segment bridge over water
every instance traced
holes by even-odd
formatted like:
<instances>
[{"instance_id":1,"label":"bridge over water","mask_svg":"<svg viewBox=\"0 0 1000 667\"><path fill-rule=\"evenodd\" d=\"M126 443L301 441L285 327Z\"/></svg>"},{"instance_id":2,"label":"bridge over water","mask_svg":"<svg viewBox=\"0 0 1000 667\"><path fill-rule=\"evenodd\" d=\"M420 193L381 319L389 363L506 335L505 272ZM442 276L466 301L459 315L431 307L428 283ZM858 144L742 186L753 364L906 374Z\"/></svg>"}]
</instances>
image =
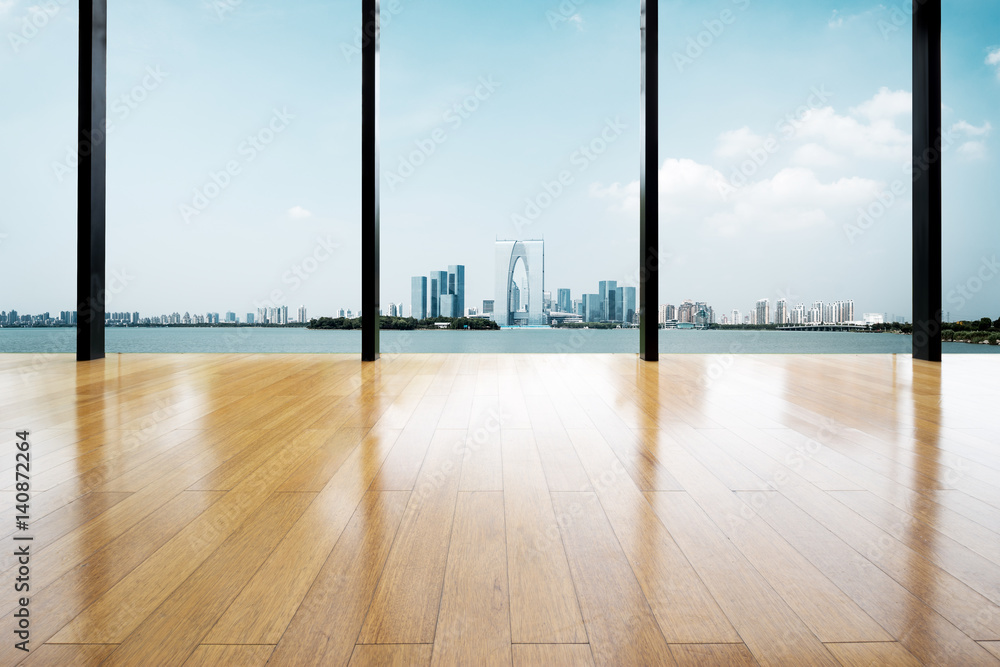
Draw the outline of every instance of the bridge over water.
<instances>
[{"instance_id":1,"label":"bridge over water","mask_svg":"<svg viewBox=\"0 0 1000 667\"><path fill-rule=\"evenodd\" d=\"M794 325L777 327L776 331L814 331L837 332L850 332L869 333L873 331L867 325L855 324L807 324L805 325Z\"/></svg>"}]
</instances>

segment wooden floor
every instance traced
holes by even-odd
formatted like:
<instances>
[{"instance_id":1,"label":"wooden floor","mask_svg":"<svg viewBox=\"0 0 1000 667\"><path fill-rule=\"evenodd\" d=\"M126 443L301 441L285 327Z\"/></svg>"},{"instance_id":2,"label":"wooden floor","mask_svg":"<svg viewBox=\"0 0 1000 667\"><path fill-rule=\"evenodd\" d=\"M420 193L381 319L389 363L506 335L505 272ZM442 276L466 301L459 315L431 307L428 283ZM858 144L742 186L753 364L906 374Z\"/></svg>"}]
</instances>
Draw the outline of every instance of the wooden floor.
<instances>
[{"instance_id":1,"label":"wooden floor","mask_svg":"<svg viewBox=\"0 0 1000 667\"><path fill-rule=\"evenodd\" d=\"M1000 654L1000 356L956 355L937 366L901 356L666 356L656 365L625 355L401 355L364 365L351 356L119 355L80 365L67 356L0 355L0 503L1 664L36 665L999 665ZM14 431L31 430L30 655L14 649L15 516Z\"/></svg>"}]
</instances>

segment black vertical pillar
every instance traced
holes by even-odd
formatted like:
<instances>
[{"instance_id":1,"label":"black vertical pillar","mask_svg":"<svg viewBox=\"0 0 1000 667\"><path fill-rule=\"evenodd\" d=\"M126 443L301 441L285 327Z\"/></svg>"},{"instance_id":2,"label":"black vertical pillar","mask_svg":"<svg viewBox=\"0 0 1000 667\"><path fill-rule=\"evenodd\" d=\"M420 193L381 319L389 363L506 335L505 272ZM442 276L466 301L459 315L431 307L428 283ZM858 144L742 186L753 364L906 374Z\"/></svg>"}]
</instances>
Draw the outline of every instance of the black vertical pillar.
<instances>
[{"instance_id":1,"label":"black vertical pillar","mask_svg":"<svg viewBox=\"0 0 1000 667\"><path fill-rule=\"evenodd\" d=\"M379 256L379 187L380 183L378 126L379 120L379 0L363 0L362 93L362 272L362 361L375 361L379 356L379 301L380 297Z\"/></svg>"},{"instance_id":2,"label":"black vertical pillar","mask_svg":"<svg viewBox=\"0 0 1000 667\"><path fill-rule=\"evenodd\" d=\"M913 25L913 197L912 265L913 275L913 358L941 362L942 257L942 178L941 55L941 0L916 0L914 4Z\"/></svg>"},{"instance_id":3,"label":"black vertical pillar","mask_svg":"<svg viewBox=\"0 0 1000 667\"><path fill-rule=\"evenodd\" d=\"M105 358L105 318L106 210L105 206L106 164L106 110L107 0L79 0L78 119L78 208L77 212L78 234L77 273L77 361L86 361Z\"/></svg>"},{"instance_id":4,"label":"black vertical pillar","mask_svg":"<svg viewBox=\"0 0 1000 667\"><path fill-rule=\"evenodd\" d=\"M640 150L640 285L639 289L640 333L640 357L646 361L658 361L658 256L659 252L658 229L658 42L658 0L641 0L641 73Z\"/></svg>"}]
</instances>

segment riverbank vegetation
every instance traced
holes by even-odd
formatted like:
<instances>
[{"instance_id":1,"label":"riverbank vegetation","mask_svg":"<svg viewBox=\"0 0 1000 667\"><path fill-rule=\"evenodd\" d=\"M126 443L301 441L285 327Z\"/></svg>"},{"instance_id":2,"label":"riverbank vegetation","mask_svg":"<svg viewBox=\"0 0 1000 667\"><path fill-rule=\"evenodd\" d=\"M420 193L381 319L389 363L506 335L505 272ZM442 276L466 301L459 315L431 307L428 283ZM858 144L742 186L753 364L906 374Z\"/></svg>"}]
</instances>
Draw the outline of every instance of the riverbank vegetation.
<instances>
[{"instance_id":1,"label":"riverbank vegetation","mask_svg":"<svg viewBox=\"0 0 1000 667\"><path fill-rule=\"evenodd\" d=\"M412 318L381 316L379 322L381 330L434 330L438 329L459 330L499 330L499 326L491 320L480 318L428 318L420 320ZM310 321L308 328L312 330L360 330L362 326L362 318L336 318L322 317Z\"/></svg>"}]
</instances>

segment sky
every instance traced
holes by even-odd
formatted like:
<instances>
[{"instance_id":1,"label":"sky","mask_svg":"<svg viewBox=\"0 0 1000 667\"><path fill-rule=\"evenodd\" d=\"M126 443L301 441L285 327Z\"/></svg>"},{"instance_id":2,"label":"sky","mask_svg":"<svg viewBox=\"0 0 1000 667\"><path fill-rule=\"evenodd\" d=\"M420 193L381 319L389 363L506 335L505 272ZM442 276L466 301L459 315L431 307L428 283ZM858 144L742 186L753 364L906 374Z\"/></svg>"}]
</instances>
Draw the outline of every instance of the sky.
<instances>
[{"instance_id":1,"label":"sky","mask_svg":"<svg viewBox=\"0 0 1000 667\"><path fill-rule=\"evenodd\" d=\"M153 313L253 312L261 305L307 306L311 318L360 307L360 2L336 0L109 0L108 310ZM792 304L853 298L857 312L910 316L910 18L903 3L704 0L661 3L660 146L661 303L707 301L718 313L749 312L756 300L785 298ZM545 239L545 290L595 294L599 280L638 284L639 70L638 3L634 0L509 0L501 4L452 0L383 0L381 67L381 304L409 302L410 277L465 264L467 307L493 297L495 238ZM68 0L0 0L0 309L34 313L74 308L75 246L76 3ZM946 319L1000 318L1000 235L997 231L1000 106L1000 4L983 0L944 1L944 287Z\"/></svg>"}]
</instances>

